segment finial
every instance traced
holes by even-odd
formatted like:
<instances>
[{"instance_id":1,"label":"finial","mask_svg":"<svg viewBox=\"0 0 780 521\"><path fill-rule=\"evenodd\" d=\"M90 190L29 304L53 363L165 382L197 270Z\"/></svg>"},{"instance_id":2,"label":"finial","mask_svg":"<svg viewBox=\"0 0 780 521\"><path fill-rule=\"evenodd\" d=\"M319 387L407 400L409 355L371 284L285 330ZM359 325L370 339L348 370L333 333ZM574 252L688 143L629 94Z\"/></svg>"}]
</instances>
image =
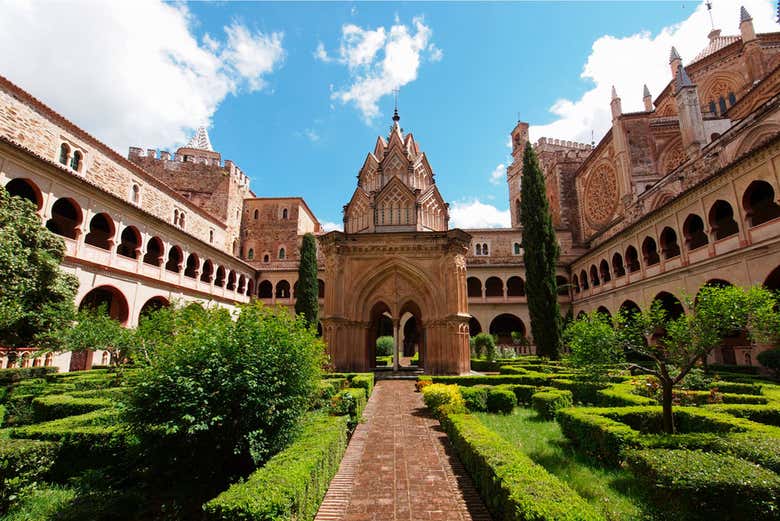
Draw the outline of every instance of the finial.
<instances>
[{"instance_id":1,"label":"finial","mask_svg":"<svg viewBox=\"0 0 780 521\"><path fill-rule=\"evenodd\" d=\"M706 3L706 5L711 23L711 29L715 30L714 29L714 23L712 15L712 2L708 0Z\"/></svg>"},{"instance_id":2,"label":"finial","mask_svg":"<svg viewBox=\"0 0 780 521\"><path fill-rule=\"evenodd\" d=\"M741 6L740 11L740 23L749 21L753 21L751 16L744 6Z\"/></svg>"},{"instance_id":3,"label":"finial","mask_svg":"<svg viewBox=\"0 0 780 521\"><path fill-rule=\"evenodd\" d=\"M651 97L650 91L649 90L646 84L644 84L643 89L643 97Z\"/></svg>"},{"instance_id":4,"label":"finial","mask_svg":"<svg viewBox=\"0 0 780 521\"><path fill-rule=\"evenodd\" d=\"M693 86L693 84L685 69L681 64L678 68L678 73L676 77L676 91L678 91L685 87L689 87Z\"/></svg>"},{"instance_id":5,"label":"finial","mask_svg":"<svg viewBox=\"0 0 780 521\"><path fill-rule=\"evenodd\" d=\"M613 84L611 92L611 96L613 100L618 98L617 92L615 87Z\"/></svg>"},{"instance_id":6,"label":"finial","mask_svg":"<svg viewBox=\"0 0 780 521\"><path fill-rule=\"evenodd\" d=\"M192 148L210 151L214 151L213 150L211 143L205 126L199 126L195 133L186 145L187 148Z\"/></svg>"},{"instance_id":7,"label":"finial","mask_svg":"<svg viewBox=\"0 0 780 521\"><path fill-rule=\"evenodd\" d=\"M400 90L396 87L393 91L395 97L394 112L394 116L393 114L392 120L397 124L400 119L400 117L398 113L398 99Z\"/></svg>"},{"instance_id":8,"label":"finial","mask_svg":"<svg viewBox=\"0 0 780 521\"><path fill-rule=\"evenodd\" d=\"M674 46L672 46L670 54L670 63L674 62L676 60L681 60L681 58L678 52Z\"/></svg>"}]
</instances>

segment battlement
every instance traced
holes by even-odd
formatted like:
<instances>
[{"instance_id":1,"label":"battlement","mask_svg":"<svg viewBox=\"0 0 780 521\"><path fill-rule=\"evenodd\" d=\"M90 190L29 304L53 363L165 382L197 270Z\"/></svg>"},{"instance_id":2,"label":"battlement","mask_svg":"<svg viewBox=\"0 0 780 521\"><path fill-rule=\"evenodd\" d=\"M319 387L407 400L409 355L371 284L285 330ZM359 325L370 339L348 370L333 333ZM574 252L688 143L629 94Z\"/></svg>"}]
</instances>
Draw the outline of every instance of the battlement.
<instances>
[{"instance_id":1,"label":"battlement","mask_svg":"<svg viewBox=\"0 0 780 521\"><path fill-rule=\"evenodd\" d=\"M571 141L542 137L541 137L534 146L534 147L537 152L546 151L554 151L566 149L583 150L592 150L592 145L588 144Z\"/></svg>"},{"instance_id":2,"label":"battlement","mask_svg":"<svg viewBox=\"0 0 780 521\"><path fill-rule=\"evenodd\" d=\"M186 168L187 164L198 165L217 168L226 172L236 181L239 187L249 186L249 178L232 160L222 160L221 155L215 152L189 148L180 148L173 154L165 150L149 149L145 151L139 147L129 147L128 159L139 165L148 167L152 166L161 168L172 167Z\"/></svg>"}]
</instances>

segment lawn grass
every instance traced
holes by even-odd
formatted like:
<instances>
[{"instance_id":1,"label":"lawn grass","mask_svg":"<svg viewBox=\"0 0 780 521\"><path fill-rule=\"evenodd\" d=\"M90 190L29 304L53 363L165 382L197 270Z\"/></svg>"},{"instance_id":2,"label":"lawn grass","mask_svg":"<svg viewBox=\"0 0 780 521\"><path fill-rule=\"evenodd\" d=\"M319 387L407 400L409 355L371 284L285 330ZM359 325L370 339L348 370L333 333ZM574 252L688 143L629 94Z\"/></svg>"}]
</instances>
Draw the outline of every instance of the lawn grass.
<instances>
[{"instance_id":1,"label":"lawn grass","mask_svg":"<svg viewBox=\"0 0 780 521\"><path fill-rule=\"evenodd\" d=\"M556 421L541 421L533 410L525 408L515 408L512 415L501 415L486 413L475 413L484 424L515 445L537 463L561 479L592 505L602 511L606 518L612 521L645 520L659 519L647 501L643 488L628 470L603 468L575 451L561 431Z\"/></svg>"},{"instance_id":2,"label":"lawn grass","mask_svg":"<svg viewBox=\"0 0 780 521\"><path fill-rule=\"evenodd\" d=\"M19 502L4 516L0 516L0 521L44 521L57 519L59 511L68 505L76 498L76 492L72 489L51 485L47 485L31 491L25 494Z\"/></svg>"}]
</instances>

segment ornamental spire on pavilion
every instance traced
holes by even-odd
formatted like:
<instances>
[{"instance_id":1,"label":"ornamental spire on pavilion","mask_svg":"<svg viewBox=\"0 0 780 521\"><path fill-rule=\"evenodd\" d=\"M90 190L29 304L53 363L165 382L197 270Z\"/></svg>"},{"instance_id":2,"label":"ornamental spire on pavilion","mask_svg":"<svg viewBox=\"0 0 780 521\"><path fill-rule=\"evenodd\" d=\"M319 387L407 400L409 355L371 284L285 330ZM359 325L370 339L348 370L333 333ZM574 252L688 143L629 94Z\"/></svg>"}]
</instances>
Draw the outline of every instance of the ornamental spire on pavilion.
<instances>
[{"instance_id":1,"label":"ornamental spire on pavilion","mask_svg":"<svg viewBox=\"0 0 780 521\"><path fill-rule=\"evenodd\" d=\"M421 151L412 134L405 135L399 124L400 117L396 110L388 138L378 137L373 151L368 154L358 175L358 185L350 201L344 208L344 229L346 233L366 233L412 231L447 231L449 218L448 205L443 199L435 183L434 174L429 164L425 153Z\"/></svg>"},{"instance_id":2,"label":"ornamental spire on pavilion","mask_svg":"<svg viewBox=\"0 0 780 521\"><path fill-rule=\"evenodd\" d=\"M195 133L192 137L188 142L184 148L198 149L213 152L213 149L205 126L199 126Z\"/></svg>"}]
</instances>

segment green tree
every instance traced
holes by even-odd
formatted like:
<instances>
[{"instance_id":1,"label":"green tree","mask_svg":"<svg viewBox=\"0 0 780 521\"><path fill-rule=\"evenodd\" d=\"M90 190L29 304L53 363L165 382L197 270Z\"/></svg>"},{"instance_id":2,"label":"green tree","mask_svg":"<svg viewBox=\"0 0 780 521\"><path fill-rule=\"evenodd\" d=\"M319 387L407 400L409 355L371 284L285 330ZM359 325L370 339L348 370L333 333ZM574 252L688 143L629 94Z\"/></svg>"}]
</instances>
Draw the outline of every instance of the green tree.
<instances>
[{"instance_id":1,"label":"green tree","mask_svg":"<svg viewBox=\"0 0 780 521\"><path fill-rule=\"evenodd\" d=\"M286 309L264 307L260 302L242 307L236 317L223 309L196 309L191 306L175 310L161 310L150 316L152 322L156 313L163 313L158 323L148 324L159 338L149 344L145 363L132 375L132 386L125 409L127 423L141 440L150 466L165 480L185 480L181 488L193 487L204 493L214 494L231 479L247 473L289 443L295 434L300 420L312 403L318 389L324 346L301 316L292 317ZM171 331L168 342L160 333ZM208 484L212 487L204 492L200 487Z\"/></svg>"},{"instance_id":2,"label":"green tree","mask_svg":"<svg viewBox=\"0 0 780 521\"><path fill-rule=\"evenodd\" d=\"M129 350L134 344L134 332L124 327L116 320L110 317L105 306L101 306L95 309L91 308L80 309L76 316L76 320L58 333L58 349L75 352L87 350L94 351L103 350L108 352L110 356L110 365L119 365L129 354Z\"/></svg>"},{"instance_id":3,"label":"green tree","mask_svg":"<svg viewBox=\"0 0 780 521\"><path fill-rule=\"evenodd\" d=\"M602 319L595 319L590 315L580 319L567 329L567 340L572 352L572 361L578 366L587 366L602 356L607 360L625 360L625 351L632 351L648 357L651 362L646 365L630 364L631 369L656 377L662 390L663 428L666 433L675 433L673 410L674 388L680 385L701 358L723 343L724 338L737 332L746 332L752 341L769 342L777 338L777 325L780 321L775 294L759 286L747 289L731 286L724 287L704 286L694 300L686 298L687 313L675 318L669 315L658 300L647 310L640 312L623 312L616 318L617 328L613 333L603 327Z\"/></svg>"},{"instance_id":4,"label":"green tree","mask_svg":"<svg viewBox=\"0 0 780 521\"><path fill-rule=\"evenodd\" d=\"M394 350L395 342L394 337L390 336L379 336L376 341L376 352L377 356L388 356L394 354Z\"/></svg>"},{"instance_id":5,"label":"green tree","mask_svg":"<svg viewBox=\"0 0 780 521\"><path fill-rule=\"evenodd\" d=\"M496 351L496 343L494 337L487 333L482 332L473 337L475 355L479 358L483 356L483 354L488 361L492 361L495 357Z\"/></svg>"},{"instance_id":6,"label":"green tree","mask_svg":"<svg viewBox=\"0 0 780 521\"><path fill-rule=\"evenodd\" d=\"M530 143L527 143L524 151L521 190L520 218L526 275L526 288L532 335L539 355L557 360L561 343L562 326L557 294L556 267L559 256L559 248L554 229L545 187L544 178L535 153Z\"/></svg>"},{"instance_id":7,"label":"green tree","mask_svg":"<svg viewBox=\"0 0 780 521\"><path fill-rule=\"evenodd\" d=\"M65 273L59 268L65 252L64 241L44 228L33 204L25 199L10 196L5 189L0 189L0 345L11 347L28 346L53 346L55 339L52 334L72 321L75 312L74 303L78 282L74 276Z\"/></svg>"},{"instance_id":8,"label":"green tree","mask_svg":"<svg viewBox=\"0 0 780 521\"><path fill-rule=\"evenodd\" d=\"M563 337L564 342L571 352L569 359L575 366L585 369L586 374L598 378L604 376L616 364L624 361L619 345L617 332L608 316L598 312L592 312L579 319L571 321L564 330Z\"/></svg>"},{"instance_id":9,"label":"green tree","mask_svg":"<svg viewBox=\"0 0 780 521\"><path fill-rule=\"evenodd\" d=\"M299 271L295 309L295 314L302 314L309 325L316 326L318 322L319 302L319 290L316 240L313 234L307 233L303 237L300 253Z\"/></svg>"}]
</instances>

